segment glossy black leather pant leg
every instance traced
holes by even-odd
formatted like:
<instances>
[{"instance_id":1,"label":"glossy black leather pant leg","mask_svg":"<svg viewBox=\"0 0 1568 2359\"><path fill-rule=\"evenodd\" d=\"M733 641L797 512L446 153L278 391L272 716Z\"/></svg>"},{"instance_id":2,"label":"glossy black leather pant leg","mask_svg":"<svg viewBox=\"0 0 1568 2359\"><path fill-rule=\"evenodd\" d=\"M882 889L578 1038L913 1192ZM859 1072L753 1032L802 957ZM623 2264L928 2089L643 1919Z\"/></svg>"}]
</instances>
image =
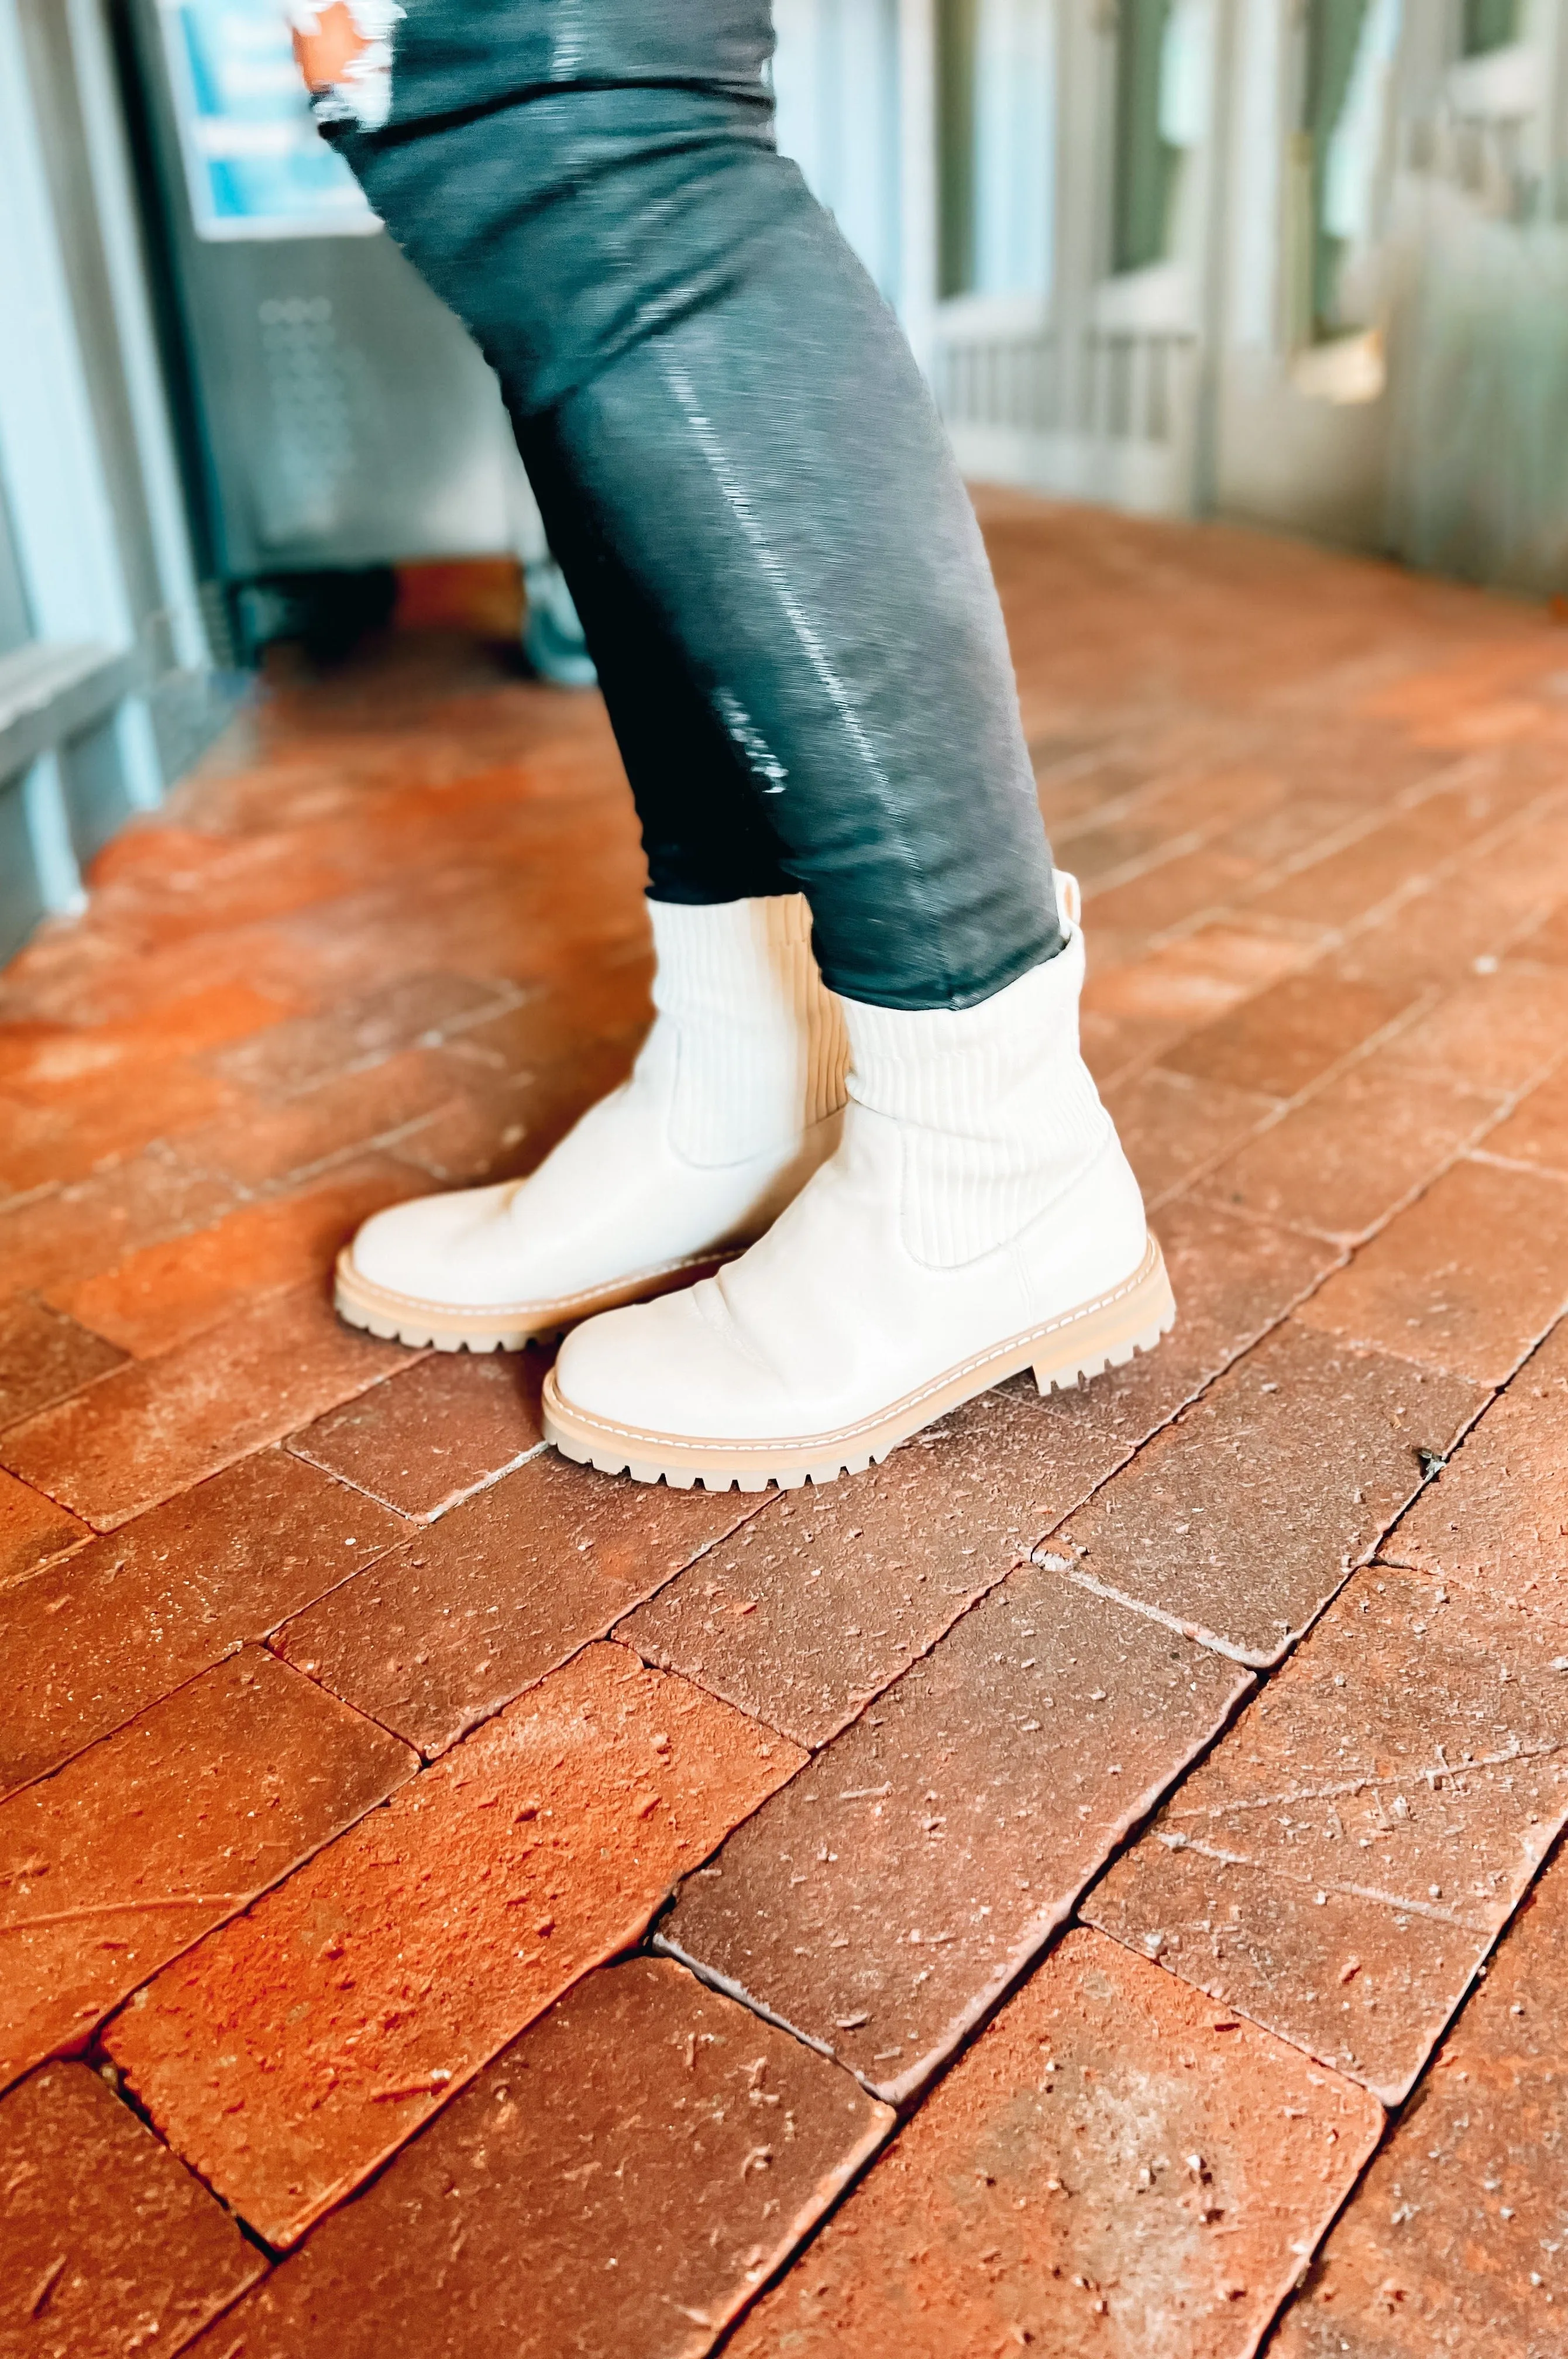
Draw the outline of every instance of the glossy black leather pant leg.
<instances>
[{"instance_id":1,"label":"glossy black leather pant leg","mask_svg":"<svg viewBox=\"0 0 1568 2359\"><path fill-rule=\"evenodd\" d=\"M998 605L976 524L930 398L893 317L796 168L775 152L763 72L772 38L765 0L407 0L386 128L334 132L398 244L471 329L498 374L547 527L582 614L638 806L655 897L700 903L798 887L810 898L825 979L847 996L900 1009L971 1006L1061 948L1050 868Z\"/></svg>"}]
</instances>

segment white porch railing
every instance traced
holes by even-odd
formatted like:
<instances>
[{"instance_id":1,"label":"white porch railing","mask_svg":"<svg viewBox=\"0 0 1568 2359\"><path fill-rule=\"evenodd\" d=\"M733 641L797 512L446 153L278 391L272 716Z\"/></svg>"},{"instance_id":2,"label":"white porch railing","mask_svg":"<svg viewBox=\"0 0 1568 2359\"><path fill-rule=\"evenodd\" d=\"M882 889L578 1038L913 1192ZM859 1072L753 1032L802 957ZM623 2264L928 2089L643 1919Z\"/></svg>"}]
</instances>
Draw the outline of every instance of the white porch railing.
<instances>
[{"instance_id":1,"label":"white porch railing","mask_svg":"<svg viewBox=\"0 0 1568 2359\"><path fill-rule=\"evenodd\" d=\"M1051 327L986 332L942 325L940 316L932 367L936 397L965 471L1068 495L1109 500L1146 513L1181 514L1191 506L1197 343L1191 332L1096 327L1071 333Z\"/></svg>"}]
</instances>

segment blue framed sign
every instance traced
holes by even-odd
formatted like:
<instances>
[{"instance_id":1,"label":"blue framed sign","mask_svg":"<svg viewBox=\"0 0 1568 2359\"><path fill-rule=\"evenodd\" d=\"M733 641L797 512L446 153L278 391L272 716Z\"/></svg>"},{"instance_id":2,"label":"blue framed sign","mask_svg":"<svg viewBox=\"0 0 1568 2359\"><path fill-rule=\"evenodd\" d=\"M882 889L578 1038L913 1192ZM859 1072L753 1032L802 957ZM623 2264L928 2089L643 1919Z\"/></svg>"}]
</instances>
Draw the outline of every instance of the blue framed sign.
<instances>
[{"instance_id":1,"label":"blue framed sign","mask_svg":"<svg viewBox=\"0 0 1568 2359\"><path fill-rule=\"evenodd\" d=\"M207 242L376 234L381 226L347 167L318 135L294 59L289 27L277 0L158 0L179 136L196 233Z\"/></svg>"}]
</instances>

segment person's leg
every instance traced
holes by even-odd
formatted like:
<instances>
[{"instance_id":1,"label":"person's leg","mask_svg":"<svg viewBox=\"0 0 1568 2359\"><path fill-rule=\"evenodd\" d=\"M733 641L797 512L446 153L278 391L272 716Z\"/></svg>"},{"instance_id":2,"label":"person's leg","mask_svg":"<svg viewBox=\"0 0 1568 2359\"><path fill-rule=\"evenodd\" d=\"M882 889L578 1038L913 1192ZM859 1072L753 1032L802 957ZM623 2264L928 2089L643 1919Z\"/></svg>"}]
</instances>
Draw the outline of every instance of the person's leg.
<instances>
[{"instance_id":1,"label":"person's leg","mask_svg":"<svg viewBox=\"0 0 1568 2359\"><path fill-rule=\"evenodd\" d=\"M743 898L795 895L798 888L780 865L779 843L748 783L733 741L709 701L691 679L681 647L590 514L570 495L558 467L526 429L519 435L554 553L571 588L634 796L648 868L648 896L656 902L707 907Z\"/></svg>"},{"instance_id":2,"label":"person's leg","mask_svg":"<svg viewBox=\"0 0 1568 2359\"><path fill-rule=\"evenodd\" d=\"M505 383L546 530L574 596L635 795L648 861L656 955L655 1022L629 1082L591 1111L527 1181L421 1199L375 1216L339 1258L337 1306L353 1322L418 1343L513 1346L608 1303L659 1291L758 1234L836 1144L844 1096L845 1045L841 1010L822 987L811 946L809 910L788 874L733 731L694 679L681 645L593 506L578 499L540 422L524 416L511 378ZM566 13L562 4L417 1L405 25L387 27L384 0L354 0L365 31L397 34L397 199L393 222L449 219L449 147L406 127L428 110L485 119L498 75L542 60L529 29ZM350 139L347 127L367 95L348 79L345 101L325 110L367 179L376 179L374 143ZM355 29L344 14L329 76L354 60ZM387 86L368 93L373 119L391 112ZM604 285L592 256L584 280Z\"/></svg>"},{"instance_id":3,"label":"person's leg","mask_svg":"<svg viewBox=\"0 0 1568 2359\"><path fill-rule=\"evenodd\" d=\"M824 988L811 951L808 906L779 866L777 845L741 775L731 740L691 683L679 652L632 580L536 459L547 529L570 582L636 792L647 858L656 959L655 1020L628 1082L590 1110L527 1180L411 1200L371 1217L338 1261L337 1308L352 1322L415 1344L508 1349L599 1309L679 1284L762 1233L837 1143L847 1055L841 1008Z\"/></svg>"},{"instance_id":4,"label":"person's leg","mask_svg":"<svg viewBox=\"0 0 1568 2359\"><path fill-rule=\"evenodd\" d=\"M1076 1048L1082 940L1059 919L996 599L975 521L930 402L890 315L795 172L772 151L758 74L768 35L757 0L561 0L412 1L387 130L345 141L371 196L419 266L467 320L500 375L532 477L587 619L602 571L595 656L627 664L624 742L646 821L650 799L635 734L650 709L635 683L651 647L670 649L688 689L721 726L747 801L810 902L824 976L843 998L854 1062L845 1143L760 1242L721 1276L673 1298L592 1319L571 1338L547 1389L547 1430L570 1454L672 1482L822 1478L877 1455L958 1399L1029 1364L1045 1386L1148 1347L1171 1320L1170 1293L1132 1177ZM702 854L678 778L668 800L672 864ZM534 32L549 22L550 42L498 51L484 27Z\"/></svg>"},{"instance_id":5,"label":"person's leg","mask_svg":"<svg viewBox=\"0 0 1568 2359\"><path fill-rule=\"evenodd\" d=\"M772 839L784 878L808 895L823 974L833 989L873 1004L913 1009L975 1005L1061 948L1049 862L996 597L975 522L929 397L894 319L793 166L776 154L761 72L771 33L760 0L597 0L592 12L545 0L412 0L397 36L391 119L384 131L338 133L372 200L419 269L467 321L499 375L548 527L580 607L655 853L681 803L693 813L681 850L699 868L735 776L760 848ZM648 676L663 666L690 690L703 719L661 734ZM594 628L595 577L612 606L638 612L641 629ZM676 740L702 748L673 796L665 790ZM592 35L560 55L568 16L591 21ZM717 769L706 749L713 730L727 743ZM653 860L654 895L673 888Z\"/></svg>"}]
</instances>

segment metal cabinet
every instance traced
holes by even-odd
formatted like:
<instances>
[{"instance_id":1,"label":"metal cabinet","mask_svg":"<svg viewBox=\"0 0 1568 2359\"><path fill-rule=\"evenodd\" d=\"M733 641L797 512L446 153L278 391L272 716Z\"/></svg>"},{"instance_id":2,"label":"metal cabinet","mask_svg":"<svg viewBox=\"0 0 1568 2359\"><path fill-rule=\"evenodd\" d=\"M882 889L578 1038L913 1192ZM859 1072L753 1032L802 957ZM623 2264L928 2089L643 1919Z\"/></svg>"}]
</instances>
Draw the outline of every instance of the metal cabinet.
<instances>
[{"instance_id":1,"label":"metal cabinet","mask_svg":"<svg viewBox=\"0 0 1568 2359\"><path fill-rule=\"evenodd\" d=\"M158 207L191 395L194 501L202 515L212 574L229 590L243 629L265 637L268 580L426 560L515 551L532 573L533 605L561 616L541 531L493 375L456 318L429 291L371 213L345 166L316 135L276 0L133 0Z\"/></svg>"}]
</instances>

